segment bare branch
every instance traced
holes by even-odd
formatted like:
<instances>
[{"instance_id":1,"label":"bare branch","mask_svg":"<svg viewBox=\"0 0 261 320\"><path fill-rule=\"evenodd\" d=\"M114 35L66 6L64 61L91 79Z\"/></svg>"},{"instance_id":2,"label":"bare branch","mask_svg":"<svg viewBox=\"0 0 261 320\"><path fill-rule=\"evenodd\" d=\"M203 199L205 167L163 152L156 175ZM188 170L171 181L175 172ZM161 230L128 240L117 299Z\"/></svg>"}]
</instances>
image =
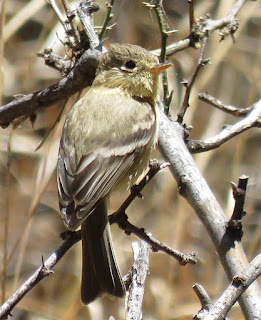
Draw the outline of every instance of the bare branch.
<instances>
[{"instance_id":1,"label":"bare branch","mask_svg":"<svg viewBox=\"0 0 261 320\"><path fill-rule=\"evenodd\" d=\"M166 54L167 40L169 33L166 29L166 23L163 16L164 12L162 0L156 0L154 5L153 6L158 22L160 32L161 36L161 40L160 61L162 62L166 62ZM162 74L163 92L165 109L165 113L169 116L169 109L173 93L173 91L169 94L169 89L167 73L165 70ZM171 33L175 32L177 30L172 30Z\"/></svg>"},{"instance_id":2,"label":"bare branch","mask_svg":"<svg viewBox=\"0 0 261 320\"><path fill-rule=\"evenodd\" d=\"M224 292L214 305L205 313L203 317L199 315L193 319L216 320L224 319L228 312L235 303L246 289L261 275L261 253L251 261L249 266L238 275L233 277L232 281L228 288ZM252 313L247 319L260 319L261 314L259 313L259 316L255 317L258 313ZM258 310L261 304L261 300L255 300L256 306Z\"/></svg>"},{"instance_id":3,"label":"bare branch","mask_svg":"<svg viewBox=\"0 0 261 320\"><path fill-rule=\"evenodd\" d=\"M256 127L261 127L261 100L254 104L252 111L243 119L233 125L227 126L218 134L214 137L203 140L191 140L187 142L187 146L191 153L195 153L204 152L217 148L229 140L243 132L251 128Z\"/></svg>"},{"instance_id":4,"label":"bare branch","mask_svg":"<svg viewBox=\"0 0 261 320\"><path fill-rule=\"evenodd\" d=\"M43 52L39 52L38 51L37 56L43 58L46 65L59 71L63 77L67 75L72 69L74 65L74 62L70 59L65 59L53 53L53 50L50 48L46 48L48 49L44 49Z\"/></svg>"},{"instance_id":5,"label":"bare branch","mask_svg":"<svg viewBox=\"0 0 261 320\"><path fill-rule=\"evenodd\" d=\"M237 117L242 117L246 116L249 112L253 110L253 106L252 106L245 108L239 108L229 105L227 105L223 103L219 100L212 96L206 93L200 93L199 95L198 93L198 98L203 101L227 113Z\"/></svg>"},{"instance_id":6,"label":"bare branch","mask_svg":"<svg viewBox=\"0 0 261 320\"><path fill-rule=\"evenodd\" d=\"M64 15L61 11L57 4L55 0L47 0L47 1L56 15L61 24L62 25L68 40L68 44L71 49L78 47L80 39L78 31L76 26L73 21L73 19L75 16L70 9L66 1L64 0L63 2L64 10L65 8L66 18Z\"/></svg>"},{"instance_id":7,"label":"bare branch","mask_svg":"<svg viewBox=\"0 0 261 320\"><path fill-rule=\"evenodd\" d=\"M190 32L193 32L193 29L196 21L195 17L194 6L194 0L188 0L189 8L189 18Z\"/></svg>"},{"instance_id":8,"label":"bare branch","mask_svg":"<svg viewBox=\"0 0 261 320\"><path fill-rule=\"evenodd\" d=\"M239 178L239 180L238 185L233 187L233 184L232 186L233 190L233 194L235 201L235 205L234 210L232 215L231 220L241 220L244 215L245 215L244 206L245 199L246 195L246 191L248 180L249 177L244 175Z\"/></svg>"},{"instance_id":9,"label":"bare branch","mask_svg":"<svg viewBox=\"0 0 261 320\"><path fill-rule=\"evenodd\" d=\"M92 54L89 62L88 59L89 51L84 53L82 57L76 63L76 70L72 70L70 74L55 85L34 93L19 98L5 105L0 108L0 126L5 127L21 116L24 119L35 113L41 108L45 108L63 99L66 99L77 92L90 85L94 79L95 71L99 62L100 56L99 52L96 50L96 56ZM228 22L233 20L238 12L246 2L246 0L238 0L232 8L228 15L222 19L216 20L208 19L206 24L203 29L204 32L210 33L222 26L226 25ZM175 43L167 47L167 56L179 51L183 50L191 46L191 38L186 38ZM153 53L159 56L160 54L160 50L154 50ZM96 36L94 34L94 47L97 43L95 40ZM89 36L94 33L92 31Z\"/></svg>"},{"instance_id":10,"label":"bare branch","mask_svg":"<svg viewBox=\"0 0 261 320\"><path fill-rule=\"evenodd\" d=\"M154 176L161 170L169 166L169 162L160 163L156 160L152 160L150 163L149 170L145 177L141 180L139 184L132 187L130 195L127 198L121 206L117 211L118 215L119 214L125 211L136 197L142 197L141 192L143 189Z\"/></svg>"},{"instance_id":11,"label":"bare branch","mask_svg":"<svg viewBox=\"0 0 261 320\"><path fill-rule=\"evenodd\" d=\"M64 16L61 11L57 5L55 0L47 0L47 4L48 2L49 4L50 5L52 9L55 13L58 19L62 25L65 31L66 31L66 25Z\"/></svg>"},{"instance_id":12,"label":"bare branch","mask_svg":"<svg viewBox=\"0 0 261 320\"><path fill-rule=\"evenodd\" d=\"M194 27L194 32L184 39L174 43L167 46L167 51L166 55L168 57L172 55L189 47L199 48L198 44L204 36L208 35L215 31L226 27L229 25L233 26L231 31L234 33L235 32L234 27L234 22L236 22L236 16L242 8L247 1L248 0L238 0L233 6L229 12L226 16L222 18L217 20L213 20L208 17L202 20L200 19ZM160 49L158 49L153 51L153 53L159 56L160 54ZM223 37L223 34L220 36Z\"/></svg>"},{"instance_id":13,"label":"bare branch","mask_svg":"<svg viewBox=\"0 0 261 320\"><path fill-rule=\"evenodd\" d=\"M237 186L233 183L231 183L233 191L233 195L235 200L235 204L233 213L229 221L228 220L227 228L226 232L229 233L229 237L233 237L234 241L241 241L242 235L243 237L242 218L246 215L246 211L244 209L244 204L245 200L248 177L246 176L240 176L239 181Z\"/></svg>"},{"instance_id":14,"label":"bare branch","mask_svg":"<svg viewBox=\"0 0 261 320\"><path fill-rule=\"evenodd\" d=\"M145 288L146 283L146 279L149 271L149 257L150 247L146 242L142 241L140 245L137 242L133 243L134 263L131 270L129 287L128 288L125 301L126 307L126 313L125 320L140 320L142 313L142 305Z\"/></svg>"},{"instance_id":15,"label":"bare branch","mask_svg":"<svg viewBox=\"0 0 261 320\"><path fill-rule=\"evenodd\" d=\"M74 44L73 42L73 47L77 47L80 45L80 41L81 41L79 32L77 26L75 22L75 14L70 8L67 0L62 0L62 2L65 12L67 19L65 22L67 26L67 33L73 38Z\"/></svg>"},{"instance_id":16,"label":"bare branch","mask_svg":"<svg viewBox=\"0 0 261 320\"><path fill-rule=\"evenodd\" d=\"M243 270L250 267L240 242L235 242L231 239L225 236L226 227L227 223L226 216L197 167L184 141L184 128L176 122L170 121L164 114L162 110L164 108L159 108L158 113L159 123L159 147L162 154L165 158L171 164L170 169L179 186L180 193L188 202L192 207L205 227L215 247L228 278L230 281L236 274L241 274ZM261 318L261 303L257 304L254 302L260 299L258 286L254 283L249 289L247 298L242 296L239 300L242 310L246 318L253 319L252 315L256 316L256 319ZM261 101L260 103L259 112L261 112Z\"/></svg>"},{"instance_id":17,"label":"bare branch","mask_svg":"<svg viewBox=\"0 0 261 320\"><path fill-rule=\"evenodd\" d=\"M99 37L100 43L102 39L104 37L105 33L108 28L108 25L112 18L113 18L112 9L114 2L114 0L110 0L110 4L109 2L106 2L107 12L102 28L100 32Z\"/></svg>"},{"instance_id":18,"label":"bare branch","mask_svg":"<svg viewBox=\"0 0 261 320\"><path fill-rule=\"evenodd\" d=\"M199 72L209 61L209 59L204 59L204 55L206 47L208 37L207 36L203 38L199 58L195 69L189 82L183 82L186 88L186 89L182 106L178 114L177 119L178 122L181 123L183 122L183 119L188 107L189 107L189 100L191 91L194 83Z\"/></svg>"},{"instance_id":19,"label":"bare branch","mask_svg":"<svg viewBox=\"0 0 261 320\"><path fill-rule=\"evenodd\" d=\"M48 107L53 104L64 99L68 99L72 95L86 87L91 85L95 76L95 73L101 56L101 52L97 50L93 50L89 49L83 54L76 64L74 69L65 78L61 79L58 83L40 91L21 97L5 105L0 108L0 126L5 127L7 126L19 117L28 117L35 113L41 109Z\"/></svg>"},{"instance_id":20,"label":"bare branch","mask_svg":"<svg viewBox=\"0 0 261 320\"><path fill-rule=\"evenodd\" d=\"M150 234L147 234L143 228L137 228L126 220L128 219L124 211L137 196L140 196L140 192L144 187L155 175L161 169L165 168L170 164L166 163L160 164L155 160L150 167L150 170L143 180L133 190L128 198L126 199L117 212L109 216L110 224L116 223L124 230L126 234L134 234L138 237L146 242L151 246L153 251L160 251L168 254L178 260L181 265L184 265L188 263L194 264L196 263L195 254L186 255L170 248L151 236ZM42 264L36 271L0 308L0 319L7 319L13 309L19 302L31 289L37 285L37 283L51 273L51 270L57 263L74 244L81 240L81 231L75 232L67 231L62 234L64 241L62 245L44 262Z\"/></svg>"},{"instance_id":21,"label":"bare branch","mask_svg":"<svg viewBox=\"0 0 261 320\"><path fill-rule=\"evenodd\" d=\"M111 224L117 223L120 228L125 231L127 235L133 234L142 240L148 243L152 248L154 252L160 251L165 253L177 260L181 265L186 265L187 263L194 264L196 263L196 253L185 254L173 249L157 240L157 239L153 237L143 228L139 228L135 226L128 221L128 217L125 213L121 212L119 213L117 212L109 216Z\"/></svg>"},{"instance_id":22,"label":"bare branch","mask_svg":"<svg viewBox=\"0 0 261 320\"><path fill-rule=\"evenodd\" d=\"M167 50L166 54L167 58L173 55L178 52L182 51L190 47L191 47L191 41L187 36L187 38L180 40L171 44L167 46ZM160 56L160 49L156 49L152 51L150 51L154 54L158 56Z\"/></svg>"},{"instance_id":23,"label":"bare branch","mask_svg":"<svg viewBox=\"0 0 261 320\"><path fill-rule=\"evenodd\" d=\"M200 311L192 318L195 319L200 319L204 317L208 312L213 305L213 304L208 294L204 288L204 287L196 283L192 287L197 296L200 301L202 307Z\"/></svg>"},{"instance_id":24,"label":"bare branch","mask_svg":"<svg viewBox=\"0 0 261 320\"><path fill-rule=\"evenodd\" d=\"M168 34L167 34L165 26L165 22L163 16L163 7L162 0L156 0L155 3L154 8L157 18L161 35L161 49L160 58L162 62L165 62L166 60L166 50Z\"/></svg>"},{"instance_id":25,"label":"bare branch","mask_svg":"<svg viewBox=\"0 0 261 320\"><path fill-rule=\"evenodd\" d=\"M0 307L0 319L7 319L13 309L26 294L34 287L44 278L52 273L51 270L70 248L81 239L81 232L74 233L76 232L68 232L67 234L69 235L59 248L45 261L42 264L28 280Z\"/></svg>"},{"instance_id":26,"label":"bare branch","mask_svg":"<svg viewBox=\"0 0 261 320\"><path fill-rule=\"evenodd\" d=\"M77 13L82 24L86 35L89 42L89 47L92 49L98 48L100 44L100 42L99 38L94 30L92 22L92 19L91 14L99 10L99 6L93 1L88 1L86 2L81 2L78 7L77 9Z\"/></svg>"},{"instance_id":27,"label":"bare branch","mask_svg":"<svg viewBox=\"0 0 261 320\"><path fill-rule=\"evenodd\" d=\"M171 256L177 260L181 265L186 265L187 263L196 264L195 253L185 254L171 248L165 245L153 237L142 228L139 228L135 226L128 221L128 217L125 212L125 211L131 203L136 197L142 197L141 193L140 193L145 186L155 175L158 171L168 166L168 163L164 163L160 165L156 160L150 165L150 169L146 176L142 179L140 183L132 188L132 192L117 211L109 216L110 224L117 223L120 228L124 230L127 235L133 234L142 240L147 242L151 246L153 251L160 251L165 253Z\"/></svg>"}]
</instances>

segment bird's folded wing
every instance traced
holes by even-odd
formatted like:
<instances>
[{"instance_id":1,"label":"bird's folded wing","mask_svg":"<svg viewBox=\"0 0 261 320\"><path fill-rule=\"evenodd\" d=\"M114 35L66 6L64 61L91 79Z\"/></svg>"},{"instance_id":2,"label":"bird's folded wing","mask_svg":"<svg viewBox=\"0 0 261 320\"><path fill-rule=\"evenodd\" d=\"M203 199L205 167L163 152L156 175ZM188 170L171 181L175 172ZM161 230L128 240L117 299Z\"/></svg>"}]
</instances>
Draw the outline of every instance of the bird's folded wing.
<instances>
[{"instance_id":1,"label":"bird's folded wing","mask_svg":"<svg viewBox=\"0 0 261 320\"><path fill-rule=\"evenodd\" d=\"M147 106L146 121L150 120L150 124L144 125L145 118L140 116L136 118L135 127L135 131L128 135L124 135L124 128L122 128L123 135L113 136L109 131L107 137L100 147L93 148L91 144L88 136L81 138L86 140L86 150L80 157L76 155L75 148L75 141L71 140L67 137L61 140L58 162L57 174L59 199L61 212L65 225L72 230L76 229L81 223L92 211L95 207L128 172L136 159L153 138L156 129L155 116L150 106ZM117 128L117 132L121 132L121 128ZM136 103L141 105L140 101ZM88 145L90 149L88 153Z\"/></svg>"}]
</instances>

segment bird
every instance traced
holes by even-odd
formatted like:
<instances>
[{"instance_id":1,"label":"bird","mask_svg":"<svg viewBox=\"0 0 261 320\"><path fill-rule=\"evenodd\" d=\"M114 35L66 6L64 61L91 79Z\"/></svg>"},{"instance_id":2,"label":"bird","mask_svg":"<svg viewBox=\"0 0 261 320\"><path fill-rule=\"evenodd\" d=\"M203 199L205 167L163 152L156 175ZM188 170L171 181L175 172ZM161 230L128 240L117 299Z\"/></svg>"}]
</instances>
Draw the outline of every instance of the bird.
<instances>
[{"instance_id":1,"label":"bird","mask_svg":"<svg viewBox=\"0 0 261 320\"><path fill-rule=\"evenodd\" d=\"M123 297L125 293L125 287L114 252L107 213L108 201L111 192L115 190L127 190L141 179L146 174L151 154L157 143L158 129L156 102L159 92L159 76L162 71L171 66L171 63L159 63L158 58L147 50L137 45L115 43L110 45L108 50L104 53L98 66L93 84L82 99L78 100L69 112L64 124L60 143L57 166L57 181L60 212L66 228L73 231L81 226L82 246L82 264L81 297L83 304L89 304L97 298L106 294L118 297Z\"/></svg>"}]
</instances>

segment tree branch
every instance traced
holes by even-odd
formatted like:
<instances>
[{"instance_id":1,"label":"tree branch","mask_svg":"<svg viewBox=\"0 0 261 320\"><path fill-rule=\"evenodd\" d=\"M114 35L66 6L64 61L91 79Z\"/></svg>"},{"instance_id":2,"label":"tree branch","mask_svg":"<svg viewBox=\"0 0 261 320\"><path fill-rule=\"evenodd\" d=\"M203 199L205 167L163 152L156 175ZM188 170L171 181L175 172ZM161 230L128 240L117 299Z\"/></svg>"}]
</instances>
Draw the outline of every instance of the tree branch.
<instances>
[{"instance_id":1,"label":"tree branch","mask_svg":"<svg viewBox=\"0 0 261 320\"><path fill-rule=\"evenodd\" d=\"M42 90L16 99L0 108L0 126L6 127L20 117L26 118L31 116L41 109L49 106L63 99L67 99L74 94L88 86L90 86L94 78L96 69L100 58L101 53L96 50L87 50L77 62L74 70L71 71L68 76L52 86ZM225 26L235 20L235 18L239 11L248 0L238 0L231 9L229 13L223 18L218 20L214 20L207 18L204 23L200 21L198 29L202 31L197 36L197 43L201 37ZM174 43L167 47L167 56L168 56L192 46L195 47L195 40L191 40L196 37L190 35L189 37ZM160 56L160 48L151 52L159 56Z\"/></svg>"},{"instance_id":2,"label":"tree branch","mask_svg":"<svg viewBox=\"0 0 261 320\"><path fill-rule=\"evenodd\" d=\"M144 228L139 228L128 222L128 218L125 213L125 211L131 203L137 196L141 196L140 192L145 186L156 174L160 170L167 167L169 163L164 163L160 165L156 160L151 165L148 173L137 186L136 184L129 197L124 202L116 213L110 215L109 220L110 224L116 223L129 235L132 233L152 247L153 252L160 251L166 253L178 260L181 265L186 265L187 263L196 264L195 254L192 253L188 255L177 251L163 244L149 234L145 232ZM41 265L37 270L0 308L0 319L7 319L13 309L25 295L43 279L47 276L52 273L51 270L57 263L74 244L81 240L81 231L73 232L67 231L62 234L64 242L45 262L43 261Z\"/></svg>"},{"instance_id":3,"label":"tree branch","mask_svg":"<svg viewBox=\"0 0 261 320\"><path fill-rule=\"evenodd\" d=\"M42 264L28 280L0 307L0 319L3 320L7 319L13 309L26 294L34 287L44 278L52 273L51 270L70 248L81 239L81 232L69 232L66 240L62 244L47 260L42 262Z\"/></svg>"},{"instance_id":4,"label":"tree branch","mask_svg":"<svg viewBox=\"0 0 261 320\"><path fill-rule=\"evenodd\" d=\"M244 205L245 201L248 178L247 176L241 176L239 179L238 185L237 185L232 182L231 184L233 192L233 196L235 200L235 203L233 213L227 224L227 228L226 232L229 233L229 236L234 238L234 241L241 241L243 234L242 218L246 215L246 211L244 209Z\"/></svg>"},{"instance_id":5,"label":"tree branch","mask_svg":"<svg viewBox=\"0 0 261 320\"><path fill-rule=\"evenodd\" d=\"M134 185L129 196L128 197L117 211L109 216L110 224L117 223L120 228L125 231L127 235L133 234L142 240L148 243L152 248L153 252L159 251L163 252L169 255L174 258L182 265L186 265L187 263L196 264L195 253L185 254L171 248L152 237L144 228L140 228L135 226L128 221L128 217L125 212L133 200L137 197L142 197L141 192L145 186L155 175L158 171L162 169L167 167L170 163L164 163L160 165L157 161L152 161L154 162L150 165L150 169L144 178L140 182L138 185Z\"/></svg>"},{"instance_id":6,"label":"tree branch","mask_svg":"<svg viewBox=\"0 0 261 320\"><path fill-rule=\"evenodd\" d=\"M142 305L145 288L146 283L146 279L149 271L149 257L150 247L146 242L142 241L140 245L136 242L133 243L134 264L133 265L130 273L129 287L128 285L126 296L125 303L127 307L126 309L126 313L125 320L140 320L142 313Z\"/></svg>"},{"instance_id":7,"label":"tree branch","mask_svg":"<svg viewBox=\"0 0 261 320\"><path fill-rule=\"evenodd\" d=\"M192 318L195 319L200 319L204 317L208 312L213 305L212 301L209 296L204 287L196 283L192 287L197 296L200 301L202 307L198 313Z\"/></svg>"},{"instance_id":8,"label":"tree branch","mask_svg":"<svg viewBox=\"0 0 261 320\"><path fill-rule=\"evenodd\" d=\"M261 128L261 99L260 101L256 102L251 110L252 110L247 116L240 121L232 125L227 125L221 132L214 136L210 138L203 140L191 140L187 142L187 146L190 152L193 153L205 152L217 148L229 140L243 132L251 128L256 127Z\"/></svg>"},{"instance_id":9,"label":"tree branch","mask_svg":"<svg viewBox=\"0 0 261 320\"><path fill-rule=\"evenodd\" d=\"M252 111L254 107L255 106L251 106L246 108L239 108L229 105L227 105L223 103L219 100L212 96L206 93L199 93L198 96L199 100L203 101L227 113L237 117L243 117L250 113L250 111Z\"/></svg>"},{"instance_id":10,"label":"tree branch","mask_svg":"<svg viewBox=\"0 0 261 320\"><path fill-rule=\"evenodd\" d=\"M247 289L261 274L261 253L250 262L249 266L238 275L233 277L232 281L228 287L214 305L210 306L202 312L202 309L194 319L211 320L217 320L224 319L229 311L235 303L239 298ZM252 317L249 317L246 319L260 319L260 316L255 318L255 314L252 314ZM258 310L260 307L260 301L256 300L256 306Z\"/></svg>"},{"instance_id":11,"label":"tree branch","mask_svg":"<svg viewBox=\"0 0 261 320\"><path fill-rule=\"evenodd\" d=\"M93 1L87 1L85 2L80 2L79 7L78 5L77 11L79 18L83 27L88 40L90 49L94 49L99 47L100 46L100 42L99 38L94 30L92 22L92 18L91 14L99 10L99 6Z\"/></svg>"},{"instance_id":12,"label":"tree branch","mask_svg":"<svg viewBox=\"0 0 261 320\"><path fill-rule=\"evenodd\" d=\"M191 205L206 228L214 244L227 275L230 280L237 274L241 274L243 270L249 266L240 243L235 243L225 236L226 225L227 221L225 215L195 164L184 142L184 128L177 123L169 121L160 110L159 115L160 124L159 129L159 139L161 151L171 164L171 171L179 185L181 195L185 197ZM0 109L0 125L5 127L20 117L29 117L39 110L47 107L56 102L67 98L92 83L101 54L98 50L87 50L76 64L75 69L70 72L68 76L51 87L15 100ZM238 12L247 1L238 0L225 18L217 20L212 20L208 18L199 22L192 34L187 38L177 42L167 48L167 56L189 47L197 47L197 45L205 35L214 31L231 25L230 33L234 32L235 24L235 17ZM245 119L230 127L233 131L222 131L216 141L220 145L234 136L254 126L260 127L260 116L261 102L259 101ZM247 319L261 318L261 305L257 284L250 286L248 297L240 297L240 304ZM191 151L200 150L205 151L213 148L213 141L205 140L203 144L188 145ZM52 255L34 275L34 281L42 277L42 272L44 268L50 269L48 262ZM7 317L10 311L5 310L3 314ZM21 290L23 297L25 291ZM158 51L153 52L159 55ZM52 257L58 261L57 257ZM256 300L260 304L255 304Z\"/></svg>"},{"instance_id":13,"label":"tree branch","mask_svg":"<svg viewBox=\"0 0 261 320\"><path fill-rule=\"evenodd\" d=\"M166 55L168 57L172 55L189 47L199 48L199 44L204 36L208 35L217 30L221 28L221 39L223 40L225 37L227 35L235 32L235 27L237 24L236 17L242 7L246 4L247 0L238 0L233 6L226 16L220 19L216 20L212 20L211 18L207 17L204 19L198 19L194 25L194 29L187 38L174 43L167 46L167 50ZM158 49L153 51L153 54L160 55L160 49ZM225 27L227 32L222 31Z\"/></svg>"},{"instance_id":14,"label":"tree branch","mask_svg":"<svg viewBox=\"0 0 261 320\"><path fill-rule=\"evenodd\" d=\"M125 213L121 212L117 212L114 214L110 215L110 224L117 223L120 228L125 231L127 235L133 234L149 244L154 252L160 251L165 253L177 260L181 265L186 265L187 263L194 264L196 263L196 253L185 254L171 248L153 237L143 228L139 228L135 226L128 221L128 217Z\"/></svg>"},{"instance_id":15,"label":"tree branch","mask_svg":"<svg viewBox=\"0 0 261 320\"><path fill-rule=\"evenodd\" d=\"M113 18L112 9L112 8L114 4L114 0L110 0L110 2L106 2L107 13L104 21L103 24L102 28L100 32L99 37L100 42L101 42L104 36L107 29L108 29L108 25L112 18Z\"/></svg>"},{"instance_id":16,"label":"tree branch","mask_svg":"<svg viewBox=\"0 0 261 320\"><path fill-rule=\"evenodd\" d=\"M241 274L243 270L250 267L242 247L240 243L234 241L225 236L227 222L225 214L211 191L205 180L199 171L184 141L184 128L176 122L171 122L164 114L161 108L159 108L158 116L159 120L159 147L162 154L165 158L171 164L170 169L179 186L180 193L188 202L192 207L204 225L215 247L221 262L229 280L231 280L236 274ZM239 302L244 314L247 319L261 318L261 302L260 293L257 284L253 284L249 289L248 297L240 297ZM257 306L256 301L260 301Z\"/></svg>"},{"instance_id":17,"label":"tree branch","mask_svg":"<svg viewBox=\"0 0 261 320\"><path fill-rule=\"evenodd\" d=\"M181 109L180 110L177 117L177 122L182 123L186 112L189 106L189 101L190 95L193 85L195 82L196 78L200 71L209 61L209 59L204 59L204 55L206 47L208 37L206 36L205 36L202 41L202 45L201 47L199 56L196 67L193 73L189 82L183 82L186 88L184 98Z\"/></svg>"},{"instance_id":18,"label":"tree branch","mask_svg":"<svg viewBox=\"0 0 261 320\"><path fill-rule=\"evenodd\" d=\"M90 49L85 51L76 64L74 69L65 78L61 79L58 83L40 91L16 99L0 108L0 126L5 127L21 117L27 118L40 110L50 106L55 103L64 99L67 99L74 94L80 91L84 88L91 85L95 76L95 73L102 53L95 49Z\"/></svg>"}]
</instances>

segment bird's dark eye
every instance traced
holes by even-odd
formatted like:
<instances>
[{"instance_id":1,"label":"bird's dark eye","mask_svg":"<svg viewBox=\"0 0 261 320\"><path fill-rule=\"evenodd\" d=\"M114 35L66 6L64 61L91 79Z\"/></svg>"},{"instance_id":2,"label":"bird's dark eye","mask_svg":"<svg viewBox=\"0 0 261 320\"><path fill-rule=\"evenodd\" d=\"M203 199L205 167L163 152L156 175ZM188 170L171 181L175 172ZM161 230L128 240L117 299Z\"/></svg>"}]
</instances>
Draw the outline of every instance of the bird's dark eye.
<instances>
[{"instance_id":1,"label":"bird's dark eye","mask_svg":"<svg viewBox=\"0 0 261 320\"><path fill-rule=\"evenodd\" d=\"M134 69L136 66L135 62L131 60L130 60L126 62L124 66L128 69Z\"/></svg>"}]
</instances>

